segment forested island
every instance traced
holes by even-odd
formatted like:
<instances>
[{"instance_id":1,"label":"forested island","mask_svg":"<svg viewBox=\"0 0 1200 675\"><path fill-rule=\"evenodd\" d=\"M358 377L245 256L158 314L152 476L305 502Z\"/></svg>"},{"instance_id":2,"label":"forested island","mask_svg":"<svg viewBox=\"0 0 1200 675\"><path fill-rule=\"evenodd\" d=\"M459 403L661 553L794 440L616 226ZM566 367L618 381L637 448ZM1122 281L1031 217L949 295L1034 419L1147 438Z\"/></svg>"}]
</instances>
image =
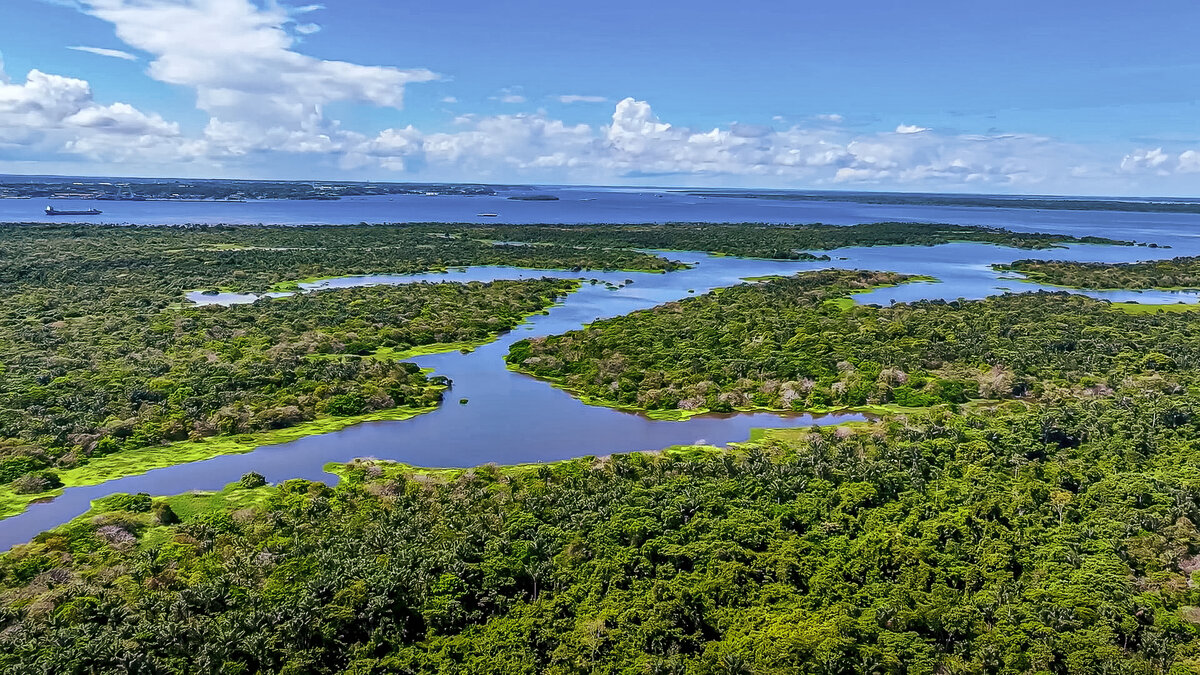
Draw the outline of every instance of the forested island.
<instances>
[{"instance_id":1,"label":"forested island","mask_svg":"<svg viewBox=\"0 0 1200 675\"><path fill-rule=\"evenodd\" d=\"M188 448L160 454L159 463L186 461L249 447L271 438L252 436L230 446L214 440L287 428L322 420L335 422L315 427L310 433L336 428L338 421L404 415L437 405L447 382L439 376L427 377L417 366L400 360L413 349L435 345L447 350L485 342L574 289L578 282L546 279L462 284L423 284L332 290L227 307L178 308L147 315L136 312L90 314L88 305L68 306L34 324L26 316L10 314L0 352L4 368L0 388L0 484L0 515L10 515L38 496L64 485L88 484L119 470L128 454L127 473L145 469L146 455L135 451L188 441ZM32 293L10 312L22 312L47 297ZM103 458L99 477L95 461Z\"/></svg>"},{"instance_id":2,"label":"forested island","mask_svg":"<svg viewBox=\"0 0 1200 675\"><path fill-rule=\"evenodd\" d=\"M431 470L372 459L329 467L341 482L267 481L253 472L217 493L112 495L94 502L92 511L0 556L0 668L10 672L561 673L1185 673L1200 668L1200 313L1132 313L1110 302L1066 293L1009 294L976 301L923 301L883 307L855 303L855 293L923 279L885 271L820 270L763 277L547 337L513 342L507 358L513 368L554 381L594 403L678 416L735 410L824 411L848 406L873 413L863 422L762 432L730 448L699 445L530 465ZM953 226L883 223L858 226L517 226L179 227L0 226L0 516L57 490L373 419L399 419L434 409L450 382L405 360L424 351L471 349L575 292L590 269L690 274L667 250L788 259L845 246L978 242L1040 250L1085 239ZM341 275L419 272L465 265L578 270L579 279L407 284L300 292L299 282ZM193 290L295 294L227 307L190 305L184 295ZM1167 273L1184 276L1189 260L1165 262Z\"/></svg>"},{"instance_id":3,"label":"forested island","mask_svg":"<svg viewBox=\"0 0 1200 675\"><path fill-rule=\"evenodd\" d=\"M995 269L1020 273L1030 281L1072 288L1087 289L1193 289L1200 288L1200 257L1178 257L1174 259L1131 263L1103 263L1022 259L1006 265L992 265Z\"/></svg>"},{"instance_id":4,"label":"forested island","mask_svg":"<svg viewBox=\"0 0 1200 675\"><path fill-rule=\"evenodd\" d=\"M1048 249L1070 244L1087 243L1111 245L1130 245L1134 243L1092 236L1078 237L1056 234L1018 232L1001 228L919 223L883 222L848 226L816 224L796 225L679 223L662 225L580 225L534 226L510 225L499 228L479 227L474 231L499 239L589 246L652 249L700 250L712 253L755 258L806 260L828 260L827 256L813 255L808 250L826 251L851 246L919 245L928 246L958 241L988 243L1026 249Z\"/></svg>"},{"instance_id":5,"label":"forested island","mask_svg":"<svg viewBox=\"0 0 1200 675\"><path fill-rule=\"evenodd\" d=\"M1176 378L1172 387L1200 378L1200 342L1193 337L1194 317L1163 317L1117 311L1108 302L1064 293L1007 294L976 301L929 301L876 308L843 301L849 293L905 280L902 275L838 270L806 273L728 289L597 322L567 334L517 342L506 358L515 368L557 382L597 403L654 411L721 412L759 408L799 411L885 403L908 407L1036 395L1050 389L1107 390L1131 378Z\"/></svg>"}]
</instances>

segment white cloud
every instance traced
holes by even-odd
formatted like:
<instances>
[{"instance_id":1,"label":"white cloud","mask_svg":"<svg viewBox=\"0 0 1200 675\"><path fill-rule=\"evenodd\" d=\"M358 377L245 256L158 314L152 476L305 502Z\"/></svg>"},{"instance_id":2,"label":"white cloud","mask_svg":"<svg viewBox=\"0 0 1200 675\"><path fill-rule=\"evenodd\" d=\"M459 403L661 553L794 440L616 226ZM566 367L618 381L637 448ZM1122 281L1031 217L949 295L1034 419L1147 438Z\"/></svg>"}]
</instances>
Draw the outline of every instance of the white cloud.
<instances>
[{"instance_id":1,"label":"white cloud","mask_svg":"<svg viewBox=\"0 0 1200 675\"><path fill-rule=\"evenodd\" d=\"M1178 162L1177 171L1184 173L1191 173L1200 172L1200 153L1195 150L1188 150L1181 153L1178 158Z\"/></svg>"},{"instance_id":2,"label":"white cloud","mask_svg":"<svg viewBox=\"0 0 1200 675\"><path fill-rule=\"evenodd\" d=\"M458 99L453 96L446 96L440 99L442 103L449 104L453 104L458 103Z\"/></svg>"},{"instance_id":3,"label":"white cloud","mask_svg":"<svg viewBox=\"0 0 1200 675\"><path fill-rule=\"evenodd\" d=\"M137 56L125 51L114 49L85 46L71 46L67 49L108 57L121 59L131 61L138 61Z\"/></svg>"},{"instance_id":4,"label":"white cloud","mask_svg":"<svg viewBox=\"0 0 1200 675\"><path fill-rule=\"evenodd\" d=\"M561 95L556 98L563 104L583 103L603 103L608 101L607 97L590 95Z\"/></svg>"},{"instance_id":5,"label":"white cloud","mask_svg":"<svg viewBox=\"0 0 1200 675\"><path fill-rule=\"evenodd\" d=\"M10 157L41 155L55 161L69 153L111 166L166 166L175 171L187 163L214 168L212 174L253 174L256 167L281 165L280 153L304 154L306 166L336 166L365 173L381 169L444 179L603 182L649 180L699 183L805 186L915 186L932 189L985 185L1028 190L1065 177L1086 186L1117 175L1115 156L1097 157L1085 148L1026 134L954 135L903 123L893 132L859 134L831 114L783 128L784 118L774 119L779 128L736 123L700 130L660 119L648 102L627 97L613 105L611 119L599 124L570 124L545 114L458 115L452 128L434 133L403 124L368 137L324 117L324 104L346 100L399 109L406 83L433 77L432 73L317 59L294 52L297 10L287 11L272 3L261 8L244 0L84 0L89 12L113 22L124 40L151 55L150 74L163 81L191 87L209 120L203 130L184 135L179 125L125 103L96 103L87 81L32 70L22 83L12 83L0 67L0 145ZM1133 151L1120 164L1128 181L1130 172L1200 172L1200 153L1191 149L1175 156L1158 148ZM521 88L501 89L495 100L526 101ZM561 102L591 102L598 97L562 95Z\"/></svg>"},{"instance_id":6,"label":"white cloud","mask_svg":"<svg viewBox=\"0 0 1200 675\"><path fill-rule=\"evenodd\" d=\"M262 138L286 138L285 149L335 147L349 139L334 139L342 132L335 123L325 119L322 108L329 103L347 101L401 109L405 85L438 78L431 70L361 65L342 61L318 59L293 50L298 34L310 34L319 28L316 24L296 22L296 16L321 8L315 5L290 10L272 0L261 6L249 0L78 0L83 11L114 25L118 37L127 44L151 55L147 73L156 80L194 89L197 107L212 117L206 141L227 146L213 148L214 154L235 155L262 144Z\"/></svg>"},{"instance_id":7,"label":"white cloud","mask_svg":"<svg viewBox=\"0 0 1200 675\"><path fill-rule=\"evenodd\" d=\"M425 134L412 127L389 130L351 150L355 167L372 163L392 169L423 169L446 175L496 176L520 175L533 179L576 181L663 176L722 177L727 181L742 177L768 183L966 186L976 184L1012 186L1037 184L1056 171L1069 172L1059 159L1070 155L1070 148L1043 137L1015 134L986 136L888 133L850 136L843 129L793 127L783 130L740 124L698 131L661 120L647 102L628 98L616 103L609 125L569 125L541 114L482 117L464 114L456 120L459 131Z\"/></svg>"},{"instance_id":8,"label":"white cloud","mask_svg":"<svg viewBox=\"0 0 1200 675\"><path fill-rule=\"evenodd\" d=\"M1125 156L1122 160L1120 166L1122 170L1131 172L1150 171L1165 171L1164 165L1171 159L1161 148L1151 149L1139 149Z\"/></svg>"},{"instance_id":9,"label":"white cloud","mask_svg":"<svg viewBox=\"0 0 1200 675\"><path fill-rule=\"evenodd\" d=\"M95 159L127 157L140 152L176 161L193 154L196 149L181 137L179 126L155 114L145 113L126 103L100 104L94 101L90 85L84 80L45 73L36 69L29 72L24 83L13 83L0 66L0 143L39 149L51 153L64 152L82 155Z\"/></svg>"},{"instance_id":10,"label":"white cloud","mask_svg":"<svg viewBox=\"0 0 1200 675\"><path fill-rule=\"evenodd\" d=\"M844 117L839 114L834 113L830 114L817 114L815 118L821 121L839 124L844 121Z\"/></svg>"}]
</instances>

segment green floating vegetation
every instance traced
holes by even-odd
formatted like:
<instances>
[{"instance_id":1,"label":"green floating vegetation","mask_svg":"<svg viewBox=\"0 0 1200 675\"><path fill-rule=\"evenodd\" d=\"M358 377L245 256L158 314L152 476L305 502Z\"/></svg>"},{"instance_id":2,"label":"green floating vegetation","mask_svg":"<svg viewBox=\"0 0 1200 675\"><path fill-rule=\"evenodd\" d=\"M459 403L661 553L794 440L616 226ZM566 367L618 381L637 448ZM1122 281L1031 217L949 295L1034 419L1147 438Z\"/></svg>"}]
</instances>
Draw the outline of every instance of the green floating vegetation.
<instances>
[{"instance_id":1,"label":"green floating vegetation","mask_svg":"<svg viewBox=\"0 0 1200 675\"><path fill-rule=\"evenodd\" d=\"M269 287L269 292L288 292L292 293L299 292L303 290L302 284L314 284L336 278L340 277L336 275L320 276L307 277L299 279L276 282Z\"/></svg>"},{"instance_id":2,"label":"green floating vegetation","mask_svg":"<svg viewBox=\"0 0 1200 675\"><path fill-rule=\"evenodd\" d=\"M17 289L0 321L0 517L17 513L33 500L55 495L64 487L88 485L165 466L340 428L346 419L388 418L437 405L447 381L403 360L417 355L474 348L523 323L528 316L544 311L578 287L579 281L558 279L402 285L336 289L244 305L181 308L170 312L154 311L124 294L86 285L56 290L23 279L12 282Z\"/></svg>"},{"instance_id":3,"label":"green floating vegetation","mask_svg":"<svg viewBox=\"0 0 1200 675\"><path fill-rule=\"evenodd\" d=\"M436 405L423 408L396 408L347 417L322 417L282 429L262 431L231 436L217 436L196 441L185 441L124 451L115 454L90 458L84 465L56 472L63 484L58 488L33 494L19 494L10 486L0 486L0 519L18 514L35 501L60 495L65 488L95 485L126 476L142 474L152 470L185 463L209 459L220 455L250 452L260 446L287 443L307 436L334 432L349 426L366 422L410 419L417 415L433 411Z\"/></svg>"}]
</instances>

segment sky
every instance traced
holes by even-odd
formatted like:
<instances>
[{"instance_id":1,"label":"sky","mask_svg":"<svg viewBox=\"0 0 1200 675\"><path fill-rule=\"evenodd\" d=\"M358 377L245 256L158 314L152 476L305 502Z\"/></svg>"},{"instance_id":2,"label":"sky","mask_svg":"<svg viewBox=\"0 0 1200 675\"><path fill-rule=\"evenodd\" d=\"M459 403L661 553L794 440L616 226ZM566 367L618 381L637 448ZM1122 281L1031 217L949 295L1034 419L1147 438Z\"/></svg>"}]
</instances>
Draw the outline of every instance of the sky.
<instances>
[{"instance_id":1,"label":"sky","mask_svg":"<svg viewBox=\"0 0 1200 675\"><path fill-rule=\"evenodd\" d=\"M973 3L926 0L836 2L607 0L591 3L532 0L460 3L399 0L328 0L323 4L277 0L0 0L0 173L35 174L796 188L800 189L1200 197L1200 49L1196 49L1200 4L1192 0Z\"/></svg>"}]
</instances>

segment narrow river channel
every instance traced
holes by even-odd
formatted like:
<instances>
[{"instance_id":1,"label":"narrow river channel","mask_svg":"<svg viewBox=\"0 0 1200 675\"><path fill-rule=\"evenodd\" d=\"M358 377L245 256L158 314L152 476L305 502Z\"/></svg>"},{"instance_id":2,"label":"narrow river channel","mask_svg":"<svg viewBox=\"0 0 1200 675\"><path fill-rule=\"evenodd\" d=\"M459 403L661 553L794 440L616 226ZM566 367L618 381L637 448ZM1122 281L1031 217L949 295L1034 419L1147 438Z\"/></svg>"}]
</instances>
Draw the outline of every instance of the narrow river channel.
<instances>
[{"instance_id":1,"label":"narrow river channel","mask_svg":"<svg viewBox=\"0 0 1200 675\"><path fill-rule=\"evenodd\" d=\"M615 316L738 283L745 277L792 273L829 266L896 271L937 277L938 283L916 283L854 296L857 302L886 304L925 298L979 298L1000 293L1039 290L1037 285L1002 277L989 264L1028 257L1032 252L981 244L958 243L932 247L847 248L831 252L831 262L798 262L742 259L691 252L660 252L664 256L694 264L691 269L666 274L545 271L497 267L479 267L408 276L345 277L308 286L313 293L325 287L369 284L514 279L547 276L585 279L584 285L558 305L470 354L454 352L417 357L411 360L453 380L453 387L438 410L409 420L366 423L284 444L262 446L251 452L173 466L86 487L69 488L55 500L31 505L26 512L0 522L0 551L87 511L92 500L118 492L164 495L194 490L217 490L253 469L274 482L292 478L330 480L322 466L359 457L378 457L427 467L466 467L492 462L503 464L552 461L581 456L659 449L672 445L702 443L722 445L747 439L752 428L809 426L864 419L855 413L819 416L760 413L698 416L683 422L653 420L638 414L587 405L548 384L506 369L503 358L511 343L522 338L562 333L603 317ZM1035 254L1039 256L1088 260L1123 260L1167 256L1180 253L1136 247L1078 246ZM1097 292L1088 294L1109 299L1149 302L1197 302L1196 293ZM253 297L190 295L198 303L250 302Z\"/></svg>"}]
</instances>

